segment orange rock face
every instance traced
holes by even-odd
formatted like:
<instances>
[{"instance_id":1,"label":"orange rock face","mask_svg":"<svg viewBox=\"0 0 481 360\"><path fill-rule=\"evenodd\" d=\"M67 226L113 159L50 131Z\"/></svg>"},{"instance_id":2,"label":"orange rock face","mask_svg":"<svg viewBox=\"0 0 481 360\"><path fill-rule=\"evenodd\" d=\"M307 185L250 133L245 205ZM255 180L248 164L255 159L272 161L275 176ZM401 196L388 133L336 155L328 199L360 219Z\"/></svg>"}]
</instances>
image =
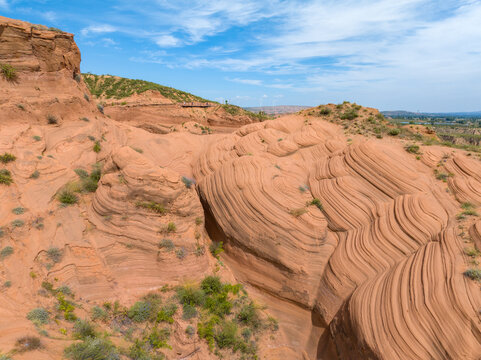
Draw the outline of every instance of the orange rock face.
<instances>
[{"instance_id":1,"label":"orange rock face","mask_svg":"<svg viewBox=\"0 0 481 360\"><path fill-rule=\"evenodd\" d=\"M259 359L479 359L481 355L481 296L478 282L462 274L468 269L477 270L478 253L466 248L481 248L481 222L474 216L481 203L481 163L478 157L444 147L422 147L418 157L405 151L403 140L356 136L349 140L332 113L328 119L305 112L259 123L243 125L230 123L231 132L209 134L201 131L195 119L173 127L168 113L148 122L161 132L118 120L112 111L110 119L99 111L84 84L73 79L79 71L80 55L71 35L32 27L26 23L0 17L0 63L12 64L19 71L16 83L0 78L0 154L13 153L17 160L0 164L0 168L11 172L12 185L0 184L1 248L12 247L13 252L0 261L0 283L11 282L0 291L0 349L9 351L21 335L38 333L25 314L32 308L54 306L42 291L42 281L71 287L83 308L78 316L87 316L91 306L117 300L130 304L149 291L197 280L214 273L230 281L242 283L256 301L264 305L279 321L279 332L258 342ZM196 334L194 343L185 336L185 321L176 317L167 358L217 358ZM59 359L72 338L56 339L59 329L52 323L48 329L54 336L43 339L43 349L17 355L22 359ZM68 206L60 205L57 195L65 189L82 190L84 178L100 167L102 176L93 188L78 192L78 203ZM218 260L207 250L213 242L222 242L225 251ZM53 246L62 252L60 261L50 262L48 252ZM168 252L158 244L170 240L177 251ZM363 117L376 116L376 110L365 108ZM49 123L48 114L58 119Z\"/></svg>"}]
</instances>

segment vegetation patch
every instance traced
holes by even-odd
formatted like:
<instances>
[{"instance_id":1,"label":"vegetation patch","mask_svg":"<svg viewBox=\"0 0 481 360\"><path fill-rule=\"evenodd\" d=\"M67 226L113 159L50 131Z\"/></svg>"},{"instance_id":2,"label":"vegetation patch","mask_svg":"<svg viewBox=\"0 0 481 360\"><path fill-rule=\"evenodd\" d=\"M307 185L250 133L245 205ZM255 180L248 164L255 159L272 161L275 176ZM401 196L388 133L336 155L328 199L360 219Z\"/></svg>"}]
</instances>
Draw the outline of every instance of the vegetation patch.
<instances>
[{"instance_id":1,"label":"vegetation patch","mask_svg":"<svg viewBox=\"0 0 481 360\"><path fill-rule=\"evenodd\" d=\"M0 184L3 184L9 186L12 182L13 184L13 179L12 179L10 171L6 169L0 169Z\"/></svg>"},{"instance_id":2,"label":"vegetation patch","mask_svg":"<svg viewBox=\"0 0 481 360\"><path fill-rule=\"evenodd\" d=\"M481 270L479 269L467 269L463 274L467 277L473 280L481 280Z\"/></svg>"},{"instance_id":3,"label":"vegetation patch","mask_svg":"<svg viewBox=\"0 0 481 360\"><path fill-rule=\"evenodd\" d=\"M0 155L0 162L4 163L4 164L15 161L16 160L16 156L10 153L5 152L4 154Z\"/></svg>"},{"instance_id":4,"label":"vegetation patch","mask_svg":"<svg viewBox=\"0 0 481 360\"><path fill-rule=\"evenodd\" d=\"M78 197L73 191L66 189L65 189L58 195L58 199L62 204L69 205L76 204L78 201Z\"/></svg>"},{"instance_id":5,"label":"vegetation patch","mask_svg":"<svg viewBox=\"0 0 481 360\"><path fill-rule=\"evenodd\" d=\"M34 336L25 336L16 340L15 347L18 352L25 352L34 350L38 349L42 347L42 344L39 338Z\"/></svg>"},{"instance_id":6,"label":"vegetation patch","mask_svg":"<svg viewBox=\"0 0 481 360\"><path fill-rule=\"evenodd\" d=\"M4 78L5 79L12 82L17 80L17 76L18 77L16 69L12 66L13 65L0 63L0 72Z\"/></svg>"},{"instance_id":7,"label":"vegetation patch","mask_svg":"<svg viewBox=\"0 0 481 360\"><path fill-rule=\"evenodd\" d=\"M50 319L50 317L49 313L46 309L42 308L38 308L31 310L27 315L27 319L31 321L36 325L43 325L49 323Z\"/></svg>"},{"instance_id":8,"label":"vegetation patch","mask_svg":"<svg viewBox=\"0 0 481 360\"><path fill-rule=\"evenodd\" d=\"M48 114L47 117L48 124L58 124L58 120L57 117L51 114Z\"/></svg>"},{"instance_id":9,"label":"vegetation patch","mask_svg":"<svg viewBox=\"0 0 481 360\"><path fill-rule=\"evenodd\" d=\"M136 207L138 208L142 208L150 210L153 212L163 215L167 213L167 211L163 205L162 204L151 201L149 202L144 202L140 201L136 203Z\"/></svg>"}]
</instances>

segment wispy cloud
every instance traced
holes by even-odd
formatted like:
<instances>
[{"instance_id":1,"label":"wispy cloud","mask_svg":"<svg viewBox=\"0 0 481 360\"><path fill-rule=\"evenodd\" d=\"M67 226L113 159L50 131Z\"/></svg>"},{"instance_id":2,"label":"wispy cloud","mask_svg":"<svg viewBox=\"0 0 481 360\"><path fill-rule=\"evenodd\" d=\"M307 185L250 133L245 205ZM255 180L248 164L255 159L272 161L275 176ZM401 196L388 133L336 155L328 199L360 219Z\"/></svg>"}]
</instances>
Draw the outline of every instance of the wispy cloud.
<instances>
[{"instance_id":1,"label":"wispy cloud","mask_svg":"<svg viewBox=\"0 0 481 360\"><path fill-rule=\"evenodd\" d=\"M262 81L260 80L254 79L250 79L232 78L226 78L226 80L233 82L244 84L251 85L259 86L262 85Z\"/></svg>"},{"instance_id":2,"label":"wispy cloud","mask_svg":"<svg viewBox=\"0 0 481 360\"><path fill-rule=\"evenodd\" d=\"M91 25L81 30L81 34L84 36L87 36L91 34L99 34L112 33L117 31L119 30L115 27L111 25L107 24L102 24L98 25Z\"/></svg>"},{"instance_id":3,"label":"wispy cloud","mask_svg":"<svg viewBox=\"0 0 481 360\"><path fill-rule=\"evenodd\" d=\"M177 38L171 35L161 35L155 40L156 44L160 46L161 47L172 47L179 46L181 43L180 39Z\"/></svg>"},{"instance_id":4,"label":"wispy cloud","mask_svg":"<svg viewBox=\"0 0 481 360\"><path fill-rule=\"evenodd\" d=\"M7 0L0 0L0 8L6 10L8 10L8 6L9 8Z\"/></svg>"}]
</instances>

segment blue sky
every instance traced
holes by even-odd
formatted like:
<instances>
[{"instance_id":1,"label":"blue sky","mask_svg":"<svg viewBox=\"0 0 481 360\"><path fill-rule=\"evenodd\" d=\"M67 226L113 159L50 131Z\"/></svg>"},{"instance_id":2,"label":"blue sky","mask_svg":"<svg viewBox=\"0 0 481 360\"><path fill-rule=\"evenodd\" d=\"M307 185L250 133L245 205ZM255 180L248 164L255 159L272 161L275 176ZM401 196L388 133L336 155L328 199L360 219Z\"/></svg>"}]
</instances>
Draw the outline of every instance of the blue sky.
<instances>
[{"instance_id":1,"label":"blue sky","mask_svg":"<svg viewBox=\"0 0 481 360\"><path fill-rule=\"evenodd\" d=\"M273 105L310 105L347 100L384 110L439 111L481 111L481 0L242 0L198 0L104 1L0 0L0 15L56 27L75 34L76 41L82 53L82 71L143 79L178 88L211 99L246 106Z\"/></svg>"}]
</instances>

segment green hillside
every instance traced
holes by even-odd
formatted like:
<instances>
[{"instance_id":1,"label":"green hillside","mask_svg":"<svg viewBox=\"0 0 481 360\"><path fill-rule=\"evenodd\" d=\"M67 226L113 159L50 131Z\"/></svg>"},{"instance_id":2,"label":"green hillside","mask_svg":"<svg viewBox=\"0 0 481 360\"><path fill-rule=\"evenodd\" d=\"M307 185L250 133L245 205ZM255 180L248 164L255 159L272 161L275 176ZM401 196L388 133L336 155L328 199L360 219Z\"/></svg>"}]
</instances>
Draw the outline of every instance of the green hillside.
<instances>
[{"instance_id":1,"label":"green hillside","mask_svg":"<svg viewBox=\"0 0 481 360\"><path fill-rule=\"evenodd\" d=\"M146 81L129 79L107 75L98 75L87 73L82 75L84 80L91 93L92 94L100 98L101 97L108 99L122 99L130 96L135 93L140 94L149 90L155 90L159 91L161 95L176 102L213 102L192 94L169 87Z\"/></svg>"}]
</instances>

